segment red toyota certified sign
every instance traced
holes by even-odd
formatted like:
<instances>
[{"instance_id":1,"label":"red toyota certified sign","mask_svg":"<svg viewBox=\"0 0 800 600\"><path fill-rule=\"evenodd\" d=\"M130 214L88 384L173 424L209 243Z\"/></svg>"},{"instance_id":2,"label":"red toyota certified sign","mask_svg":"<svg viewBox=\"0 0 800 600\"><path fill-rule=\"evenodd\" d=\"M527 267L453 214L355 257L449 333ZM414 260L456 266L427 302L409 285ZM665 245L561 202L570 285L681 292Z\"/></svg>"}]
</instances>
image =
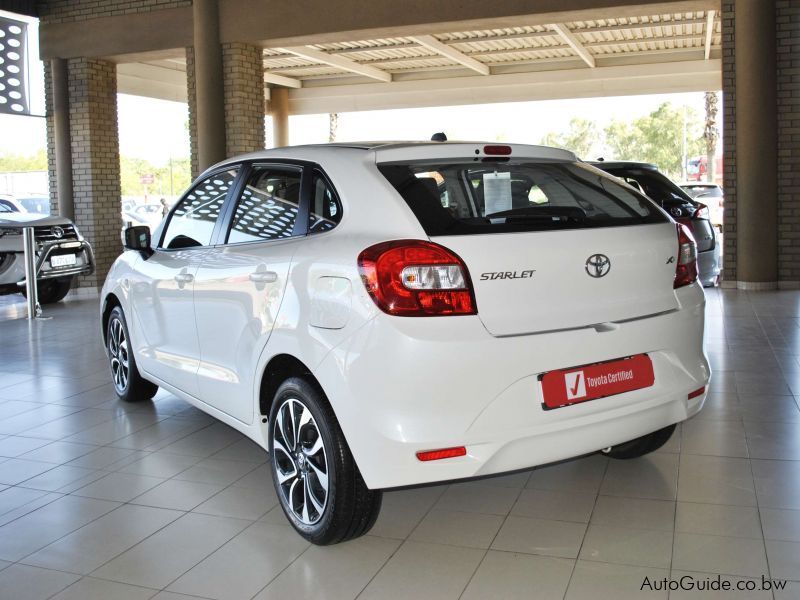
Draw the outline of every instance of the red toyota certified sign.
<instances>
[{"instance_id":1,"label":"red toyota certified sign","mask_svg":"<svg viewBox=\"0 0 800 600\"><path fill-rule=\"evenodd\" d=\"M654 373L650 357L644 353L631 357L579 367L548 372L541 377L544 404L549 408L556 408L648 387L654 385Z\"/></svg>"}]
</instances>

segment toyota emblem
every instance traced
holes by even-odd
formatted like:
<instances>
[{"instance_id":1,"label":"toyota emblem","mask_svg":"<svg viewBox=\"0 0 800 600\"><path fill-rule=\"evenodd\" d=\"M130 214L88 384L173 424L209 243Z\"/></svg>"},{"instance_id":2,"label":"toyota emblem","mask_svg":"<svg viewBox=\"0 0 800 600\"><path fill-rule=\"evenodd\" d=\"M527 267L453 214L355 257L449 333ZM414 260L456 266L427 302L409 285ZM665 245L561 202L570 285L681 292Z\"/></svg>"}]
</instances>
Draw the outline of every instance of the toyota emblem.
<instances>
[{"instance_id":1,"label":"toyota emblem","mask_svg":"<svg viewBox=\"0 0 800 600\"><path fill-rule=\"evenodd\" d=\"M683 214L681 208L676 207L671 209L670 208L670 213L675 217L679 217Z\"/></svg>"},{"instance_id":2,"label":"toyota emblem","mask_svg":"<svg viewBox=\"0 0 800 600\"><path fill-rule=\"evenodd\" d=\"M63 237L64 235L64 230L62 227L58 226L53 226L51 229L51 234L52 234L54 238L59 239Z\"/></svg>"},{"instance_id":3,"label":"toyota emblem","mask_svg":"<svg viewBox=\"0 0 800 600\"><path fill-rule=\"evenodd\" d=\"M610 270L610 260L605 254L594 254L587 259L585 265L586 272L593 278L600 278L606 275Z\"/></svg>"}]
</instances>

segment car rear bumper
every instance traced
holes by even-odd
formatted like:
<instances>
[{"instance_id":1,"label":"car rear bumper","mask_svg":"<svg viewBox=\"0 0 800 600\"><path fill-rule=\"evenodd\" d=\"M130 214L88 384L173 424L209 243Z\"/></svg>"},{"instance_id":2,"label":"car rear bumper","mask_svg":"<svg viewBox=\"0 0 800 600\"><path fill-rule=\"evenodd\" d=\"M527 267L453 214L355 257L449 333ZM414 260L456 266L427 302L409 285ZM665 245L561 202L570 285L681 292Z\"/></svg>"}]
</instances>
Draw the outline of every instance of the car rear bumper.
<instances>
[{"instance_id":1,"label":"car rear bumper","mask_svg":"<svg viewBox=\"0 0 800 600\"><path fill-rule=\"evenodd\" d=\"M572 457L627 441L691 417L703 406L706 391L689 401L688 394L708 385L710 370L703 351L704 295L698 284L676 291L682 308L664 314L615 324L609 331L599 332L593 328L497 338L489 335L477 317L459 317L406 319L378 316L322 361L315 372L332 404L365 481L373 489L397 487L502 473ZM651 387L552 410L543 410L539 373L629 356L646 352L653 361L656 382ZM467 454L462 457L420 463L415 452L465 445Z\"/></svg>"},{"instance_id":2,"label":"car rear bumper","mask_svg":"<svg viewBox=\"0 0 800 600\"><path fill-rule=\"evenodd\" d=\"M698 273L701 284L706 287L715 285L720 274L722 265L720 240L718 238L714 248L705 252L698 253Z\"/></svg>"}]
</instances>

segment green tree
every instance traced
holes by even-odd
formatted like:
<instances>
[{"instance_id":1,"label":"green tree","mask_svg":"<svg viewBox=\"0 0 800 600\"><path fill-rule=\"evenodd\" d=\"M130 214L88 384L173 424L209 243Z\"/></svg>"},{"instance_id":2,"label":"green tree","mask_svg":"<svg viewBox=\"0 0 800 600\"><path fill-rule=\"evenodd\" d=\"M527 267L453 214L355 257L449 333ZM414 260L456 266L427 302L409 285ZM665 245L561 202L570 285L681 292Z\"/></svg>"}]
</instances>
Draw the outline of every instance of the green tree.
<instances>
[{"instance_id":1,"label":"green tree","mask_svg":"<svg viewBox=\"0 0 800 600\"><path fill-rule=\"evenodd\" d=\"M19 172L44 171L48 169L46 150L40 149L35 154L26 156L15 154L6 154L0 158L0 172Z\"/></svg>"},{"instance_id":2,"label":"green tree","mask_svg":"<svg viewBox=\"0 0 800 600\"><path fill-rule=\"evenodd\" d=\"M584 158L594 158L598 150L601 146L601 133L596 124L592 121L576 117L571 119L567 132L551 132L545 135L541 141L542 145L551 146L562 148L572 151L578 156Z\"/></svg>"},{"instance_id":3,"label":"green tree","mask_svg":"<svg viewBox=\"0 0 800 600\"><path fill-rule=\"evenodd\" d=\"M704 153L703 122L695 111L687 107L677 107L669 103L663 103L655 111L632 122L612 121L605 129L606 144L613 150L615 158L622 160L634 160L654 163L670 177L679 178L683 175L682 164L685 140L687 158Z\"/></svg>"},{"instance_id":4,"label":"green tree","mask_svg":"<svg viewBox=\"0 0 800 600\"><path fill-rule=\"evenodd\" d=\"M190 162L188 158L173 159L165 165L157 166L144 159L121 156L120 160L121 178L121 192L123 196L142 196L145 192L145 187L149 196L160 196L179 195L188 187L191 182ZM141 180L145 175L152 175L154 179L153 183L145 185Z\"/></svg>"}]
</instances>

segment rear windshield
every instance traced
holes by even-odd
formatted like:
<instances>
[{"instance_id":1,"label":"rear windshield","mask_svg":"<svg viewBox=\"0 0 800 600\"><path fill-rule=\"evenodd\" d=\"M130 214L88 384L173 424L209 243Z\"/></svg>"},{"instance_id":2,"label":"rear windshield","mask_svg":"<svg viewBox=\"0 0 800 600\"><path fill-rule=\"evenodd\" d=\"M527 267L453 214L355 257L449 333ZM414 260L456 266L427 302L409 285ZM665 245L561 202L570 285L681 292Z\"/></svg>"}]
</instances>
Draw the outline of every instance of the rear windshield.
<instances>
[{"instance_id":1,"label":"rear windshield","mask_svg":"<svg viewBox=\"0 0 800 600\"><path fill-rule=\"evenodd\" d=\"M694 202L685 190L681 188L660 172L652 169L624 168L617 169L609 167L608 172L641 189L649 197L659 203L682 202Z\"/></svg>"},{"instance_id":2,"label":"rear windshield","mask_svg":"<svg viewBox=\"0 0 800 600\"><path fill-rule=\"evenodd\" d=\"M644 196L618 183L610 176L590 166L580 163L508 162L413 163L379 164L378 168L409 205L429 236L455 235L623 226L664 222L668 219Z\"/></svg>"}]
</instances>

